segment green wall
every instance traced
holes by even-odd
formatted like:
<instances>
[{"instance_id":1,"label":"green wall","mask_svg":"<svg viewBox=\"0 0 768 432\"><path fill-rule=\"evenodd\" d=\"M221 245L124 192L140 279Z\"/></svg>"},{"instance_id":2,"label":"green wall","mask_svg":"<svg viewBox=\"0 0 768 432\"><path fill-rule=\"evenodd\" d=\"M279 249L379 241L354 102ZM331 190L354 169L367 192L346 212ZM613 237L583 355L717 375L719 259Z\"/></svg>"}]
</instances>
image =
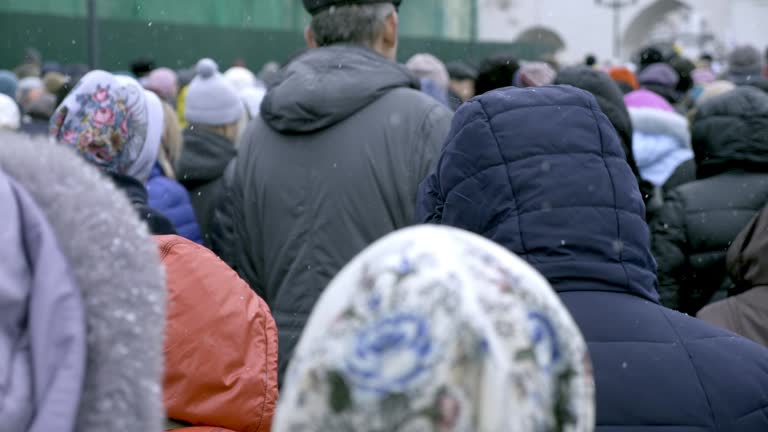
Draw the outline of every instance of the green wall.
<instances>
[{"instance_id":1,"label":"green wall","mask_svg":"<svg viewBox=\"0 0 768 432\"><path fill-rule=\"evenodd\" d=\"M97 15L106 19L129 20L226 27L277 30L302 30L310 18L303 8L302 0L96 0ZM474 0L409 0L404 2L400 10L402 33L407 36L434 37L467 40L471 37ZM1 0L0 13L44 14L74 17L86 17L86 0Z\"/></svg>"},{"instance_id":2,"label":"green wall","mask_svg":"<svg viewBox=\"0 0 768 432\"><path fill-rule=\"evenodd\" d=\"M191 66L202 56L210 56L216 59L224 69L238 58L243 58L251 69L257 69L266 62L272 60L283 62L302 50L304 46L302 32L233 28L152 22L151 26L147 22L132 20L102 19L99 25L99 67L111 70L128 70L131 60L141 57L151 57L161 65L177 68ZM0 68L11 68L21 62L25 48L34 47L40 50L45 60L53 60L63 63L87 63L87 23L85 18L63 16L2 12L0 16ZM546 47L538 44L494 44L463 42L441 39L402 37L400 55L401 61L418 52L430 52L447 61L456 59L477 60L499 50L514 53L523 58L536 58L546 51Z\"/></svg>"}]
</instances>

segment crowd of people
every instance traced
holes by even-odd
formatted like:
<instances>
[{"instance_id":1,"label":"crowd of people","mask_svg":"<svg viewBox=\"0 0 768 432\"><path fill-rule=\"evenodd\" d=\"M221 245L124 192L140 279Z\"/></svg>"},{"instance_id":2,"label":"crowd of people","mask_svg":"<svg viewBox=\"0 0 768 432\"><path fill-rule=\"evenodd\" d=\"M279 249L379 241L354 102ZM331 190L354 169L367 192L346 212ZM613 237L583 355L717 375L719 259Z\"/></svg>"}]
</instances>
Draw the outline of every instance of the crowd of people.
<instances>
[{"instance_id":1,"label":"crowd of people","mask_svg":"<svg viewBox=\"0 0 768 432\"><path fill-rule=\"evenodd\" d=\"M751 45L737 46L722 60L704 54L694 62L668 46L650 46L625 66L602 66L590 55L582 65L564 66L552 61L523 61L502 52L480 62L444 62L427 52L397 63L399 0L303 0L312 20L305 33L308 49L281 66L269 63L256 75L240 63L222 73L214 59L202 58L192 69L175 71L142 58L127 73L46 62L33 48L13 71L0 70L0 239L0 429L12 431L392 431L411 432L602 431L767 431L768 419L768 59Z\"/></svg>"}]
</instances>

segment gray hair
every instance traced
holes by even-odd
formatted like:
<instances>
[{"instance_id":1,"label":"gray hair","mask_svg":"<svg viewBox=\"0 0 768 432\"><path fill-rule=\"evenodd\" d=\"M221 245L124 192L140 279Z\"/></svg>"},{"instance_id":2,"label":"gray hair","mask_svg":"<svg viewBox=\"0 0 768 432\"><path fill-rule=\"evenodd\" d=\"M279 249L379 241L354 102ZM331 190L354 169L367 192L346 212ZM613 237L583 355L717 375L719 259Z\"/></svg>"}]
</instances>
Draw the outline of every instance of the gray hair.
<instances>
[{"instance_id":1,"label":"gray hair","mask_svg":"<svg viewBox=\"0 0 768 432\"><path fill-rule=\"evenodd\" d=\"M338 6L323 11L313 17L311 21L310 26L318 46L327 46L342 43L356 44L371 47L382 33L384 25L388 17L397 10L392 3L383 2L373 4Z\"/></svg>"}]
</instances>

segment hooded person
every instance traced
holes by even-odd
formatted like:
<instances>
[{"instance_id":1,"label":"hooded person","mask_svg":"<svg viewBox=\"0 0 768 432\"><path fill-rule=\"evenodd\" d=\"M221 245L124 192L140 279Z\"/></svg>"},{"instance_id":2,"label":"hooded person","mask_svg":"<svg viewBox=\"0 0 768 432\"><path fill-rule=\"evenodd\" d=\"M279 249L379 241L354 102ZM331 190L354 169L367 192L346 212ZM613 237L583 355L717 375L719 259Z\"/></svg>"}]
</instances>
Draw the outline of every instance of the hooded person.
<instances>
[{"instance_id":1,"label":"hooded person","mask_svg":"<svg viewBox=\"0 0 768 432\"><path fill-rule=\"evenodd\" d=\"M764 414L768 406L768 349L660 305L643 201L634 176L626 162L618 136L591 93L563 85L530 89L504 89L473 99L458 111L437 168L423 184L419 200L418 221L463 228L493 240L525 260L546 277L572 315L588 344L595 374L598 432L625 430L653 430L659 432L690 430L753 431L768 430L768 419Z\"/></svg>"},{"instance_id":2,"label":"hooded person","mask_svg":"<svg viewBox=\"0 0 768 432\"><path fill-rule=\"evenodd\" d=\"M743 86L708 100L697 109L692 128L692 141L696 165L696 180L678 187L668 194L666 202L653 226L654 254L659 266L660 292L665 305L693 315L709 303L725 298L732 284L727 274L726 253L729 246L739 233L768 201L768 95L750 86Z\"/></svg>"},{"instance_id":3,"label":"hooded person","mask_svg":"<svg viewBox=\"0 0 768 432\"><path fill-rule=\"evenodd\" d=\"M9 130L14 131L19 129L21 124L21 115L17 104L14 99L4 94L0 94L0 130Z\"/></svg>"},{"instance_id":4,"label":"hooded person","mask_svg":"<svg viewBox=\"0 0 768 432\"><path fill-rule=\"evenodd\" d=\"M435 431L458 432L481 431L560 431L589 432L594 430L594 385L586 346L580 332L547 282L530 266L492 242L461 230L439 227L417 227L396 232L373 244L347 265L330 284L315 308L295 353L280 400L273 431Z\"/></svg>"},{"instance_id":5,"label":"hooded person","mask_svg":"<svg viewBox=\"0 0 768 432\"><path fill-rule=\"evenodd\" d=\"M157 159L163 126L162 119L162 104L154 94L143 89L139 83L129 77L117 77L107 72L96 70L85 75L74 90L65 98L52 117L50 127L51 138L68 147L109 176L115 185L126 194L141 219L146 222L153 234L175 234L175 229L169 220L148 206L148 199L145 184Z\"/></svg>"},{"instance_id":6,"label":"hooded person","mask_svg":"<svg viewBox=\"0 0 768 432\"><path fill-rule=\"evenodd\" d=\"M664 187L681 164L694 159L688 122L686 118L676 112L673 106L660 96L648 90L642 89L628 94L624 97L633 125L633 150L635 158L641 177L658 188ZM685 181L693 181L696 177L691 177Z\"/></svg>"},{"instance_id":7,"label":"hooded person","mask_svg":"<svg viewBox=\"0 0 768 432\"><path fill-rule=\"evenodd\" d=\"M217 64L212 59L201 59L196 66L197 75L187 88L185 103L185 116L188 126L183 132L183 149L175 167L177 179L189 192L205 245L210 246L210 236L215 206L219 202L222 191L221 179L228 164L237 155L235 143L239 135L238 127L244 112L243 104L234 87L219 73Z\"/></svg>"},{"instance_id":8,"label":"hooded person","mask_svg":"<svg viewBox=\"0 0 768 432\"><path fill-rule=\"evenodd\" d=\"M642 88L649 90L663 97L670 104L675 105L680 101L681 95L677 88L680 81L680 77L673 67L665 63L655 63L642 70L638 75L638 80Z\"/></svg>"},{"instance_id":9,"label":"hooded person","mask_svg":"<svg viewBox=\"0 0 768 432\"><path fill-rule=\"evenodd\" d=\"M197 432L269 432L278 394L277 379L277 329L268 307L236 273L207 248L177 236L155 236L157 246L166 269L168 296L167 321L165 344L165 369L163 393L166 411L170 421L165 430Z\"/></svg>"},{"instance_id":10,"label":"hooded person","mask_svg":"<svg viewBox=\"0 0 768 432\"><path fill-rule=\"evenodd\" d=\"M144 83L145 88L156 93L162 100L174 106L175 105L179 90L178 79L176 74L172 69L162 67L152 70L147 77Z\"/></svg>"},{"instance_id":11,"label":"hooded person","mask_svg":"<svg viewBox=\"0 0 768 432\"><path fill-rule=\"evenodd\" d=\"M0 132L0 207L3 213L0 277L3 294L3 311L0 315L0 361L5 372L0 376L3 429L16 432L59 431L66 432L126 431L161 431L164 414L161 391L165 305L164 277L155 246L127 199L93 167L62 146L51 145L46 139ZM16 185L9 203L4 180L6 176ZM23 223L21 239L17 234L19 220ZM11 268L13 280L6 279Z\"/></svg>"},{"instance_id":12,"label":"hooded person","mask_svg":"<svg viewBox=\"0 0 768 432\"><path fill-rule=\"evenodd\" d=\"M768 207L765 207L742 231L727 251L726 262L730 277L736 287L733 291L735 295L705 307L697 313L698 318L746 337L764 346L768 347L768 298L768 233Z\"/></svg>"},{"instance_id":13,"label":"hooded person","mask_svg":"<svg viewBox=\"0 0 768 432\"><path fill-rule=\"evenodd\" d=\"M279 329L281 377L290 359L293 348L318 296L336 273L354 256L383 235L413 224L417 186L435 163L452 115L446 107L419 91L419 82L408 69L396 62L399 1L304 0L305 7L313 16L305 35L310 48L279 71L262 104L260 116L250 123L240 144L231 190L236 258L232 264L269 305Z\"/></svg>"},{"instance_id":14,"label":"hooded person","mask_svg":"<svg viewBox=\"0 0 768 432\"><path fill-rule=\"evenodd\" d=\"M13 72L6 70L0 70L0 94L3 94L15 100L16 99L18 84L18 80L16 76Z\"/></svg>"},{"instance_id":15,"label":"hooded person","mask_svg":"<svg viewBox=\"0 0 768 432\"><path fill-rule=\"evenodd\" d=\"M179 158L182 151L182 137L178 119L172 107L164 102L161 113L163 125L163 129L160 148L157 161L153 167L146 185L149 207L164 215L174 226L179 235L199 244L202 244L202 237L188 191L177 181L173 166Z\"/></svg>"}]
</instances>

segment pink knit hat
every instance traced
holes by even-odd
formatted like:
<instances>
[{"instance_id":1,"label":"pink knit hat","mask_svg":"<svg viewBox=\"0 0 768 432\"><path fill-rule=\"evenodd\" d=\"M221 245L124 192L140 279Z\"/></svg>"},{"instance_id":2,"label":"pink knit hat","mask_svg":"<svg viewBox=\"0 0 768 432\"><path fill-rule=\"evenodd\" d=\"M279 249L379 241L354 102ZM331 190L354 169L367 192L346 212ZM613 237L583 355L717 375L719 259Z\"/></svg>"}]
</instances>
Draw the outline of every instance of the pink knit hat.
<instances>
[{"instance_id":1,"label":"pink knit hat","mask_svg":"<svg viewBox=\"0 0 768 432\"><path fill-rule=\"evenodd\" d=\"M624 96L624 101L628 108L650 108L670 112L676 112L673 106L667 102L664 98L651 91L643 89L640 89L632 92Z\"/></svg>"}]
</instances>

